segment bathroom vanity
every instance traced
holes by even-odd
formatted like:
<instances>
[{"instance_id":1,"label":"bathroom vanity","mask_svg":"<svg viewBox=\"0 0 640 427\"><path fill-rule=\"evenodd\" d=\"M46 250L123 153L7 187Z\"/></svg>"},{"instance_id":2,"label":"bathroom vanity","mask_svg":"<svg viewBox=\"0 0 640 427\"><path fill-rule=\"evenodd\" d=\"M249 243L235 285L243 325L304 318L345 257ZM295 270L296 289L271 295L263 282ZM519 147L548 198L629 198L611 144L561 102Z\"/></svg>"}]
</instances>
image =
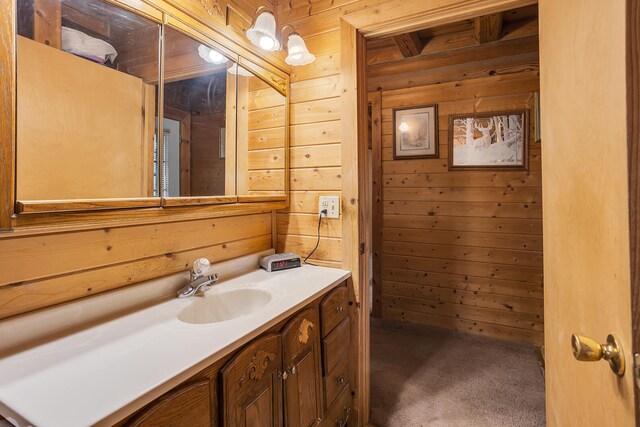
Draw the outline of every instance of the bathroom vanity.
<instances>
[{"instance_id":1,"label":"bathroom vanity","mask_svg":"<svg viewBox=\"0 0 640 427\"><path fill-rule=\"evenodd\" d=\"M341 284L279 323L228 356L222 358L117 424L119 426L145 426L160 425L183 426L267 426L276 425L299 426L345 426L351 411L350 365L349 360L350 321L346 310L348 303L346 286Z\"/></svg>"},{"instance_id":2,"label":"bathroom vanity","mask_svg":"<svg viewBox=\"0 0 640 427\"><path fill-rule=\"evenodd\" d=\"M282 425L293 426L327 425L345 426L352 411L353 355L350 350L351 321L346 280L350 275L348 271L306 265L300 268L273 273L256 270L220 282L202 296L167 300L59 338L15 352L0 360L0 414L18 421L18 425L57 426L117 425L122 426L149 426L153 425L194 426ZM71 314L82 311L71 308Z\"/></svg>"}]
</instances>

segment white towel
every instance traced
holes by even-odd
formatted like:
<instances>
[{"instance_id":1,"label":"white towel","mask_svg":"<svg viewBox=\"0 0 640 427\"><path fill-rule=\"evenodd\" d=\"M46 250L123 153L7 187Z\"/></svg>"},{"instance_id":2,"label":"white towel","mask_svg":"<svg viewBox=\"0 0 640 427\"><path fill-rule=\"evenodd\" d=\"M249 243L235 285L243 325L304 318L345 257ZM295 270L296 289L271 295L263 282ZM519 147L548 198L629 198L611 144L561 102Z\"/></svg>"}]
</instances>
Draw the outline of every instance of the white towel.
<instances>
[{"instance_id":1,"label":"white towel","mask_svg":"<svg viewBox=\"0 0 640 427\"><path fill-rule=\"evenodd\" d=\"M80 56L102 63L105 63L107 60L113 63L118 54L114 47L110 44L102 40L90 36L80 31L66 27L62 27L62 31L61 35L62 41L62 50Z\"/></svg>"}]
</instances>

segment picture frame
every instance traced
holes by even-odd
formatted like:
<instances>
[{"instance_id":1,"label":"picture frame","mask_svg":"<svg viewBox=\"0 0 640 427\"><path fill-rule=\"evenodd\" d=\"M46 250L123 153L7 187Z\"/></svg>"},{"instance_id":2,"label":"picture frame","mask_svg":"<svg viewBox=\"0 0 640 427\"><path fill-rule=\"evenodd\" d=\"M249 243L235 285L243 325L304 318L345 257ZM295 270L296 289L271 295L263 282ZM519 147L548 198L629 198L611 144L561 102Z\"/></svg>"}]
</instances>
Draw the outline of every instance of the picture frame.
<instances>
[{"instance_id":1,"label":"picture frame","mask_svg":"<svg viewBox=\"0 0 640 427\"><path fill-rule=\"evenodd\" d=\"M527 171L529 164L529 109L461 114L449 116L448 141L448 160L449 170L490 170Z\"/></svg>"},{"instance_id":2,"label":"picture frame","mask_svg":"<svg viewBox=\"0 0 640 427\"><path fill-rule=\"evenodd\" d=\"M393 109L393 156L394 160L431 158L439 158L438 125L438 109L436 104L430 105L414 106L403 108L397 108Z\"/></svg>"}]
</instances>

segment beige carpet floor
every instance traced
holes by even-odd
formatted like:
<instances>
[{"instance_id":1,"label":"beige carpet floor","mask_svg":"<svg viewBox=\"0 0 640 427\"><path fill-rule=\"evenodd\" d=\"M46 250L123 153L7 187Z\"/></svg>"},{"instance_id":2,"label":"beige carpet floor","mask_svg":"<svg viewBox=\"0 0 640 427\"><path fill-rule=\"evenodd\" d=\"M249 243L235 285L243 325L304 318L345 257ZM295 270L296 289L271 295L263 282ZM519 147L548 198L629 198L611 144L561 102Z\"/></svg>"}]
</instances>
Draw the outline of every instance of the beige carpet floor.
<instances>
[{"instance_id":1,"label":"beige carpet floor","mask_svg":"<svg viewBox=\"0 0 640 427\"><path fill-rule=\"evenodd\" d=\"M371 424L381 427L411 427L415 426L452 427L484 426L534 427L545 426L544 378L533 347L404 322L371 318Z\"/></svg>"}]
</instances>

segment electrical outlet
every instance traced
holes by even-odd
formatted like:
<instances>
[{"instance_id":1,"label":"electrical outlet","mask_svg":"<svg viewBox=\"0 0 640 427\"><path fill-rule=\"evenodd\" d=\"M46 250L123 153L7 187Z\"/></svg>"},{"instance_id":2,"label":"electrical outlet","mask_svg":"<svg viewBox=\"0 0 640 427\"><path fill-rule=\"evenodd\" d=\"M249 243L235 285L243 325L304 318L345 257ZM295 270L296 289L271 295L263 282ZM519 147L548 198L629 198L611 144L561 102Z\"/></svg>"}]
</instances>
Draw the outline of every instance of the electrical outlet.
<instances>
[{"instance_id":1,"label":"electrical outlet","mask_svg":"<svg viewBox=\"0 0 640 427\"><path fill-rule=\"evenodd\" d=\"M340 213L339 204L339 196L319 196L319 212L325 209L327 210L327 214L323 217L330 218L339 218Z\"/></svg>"}]
</instances>

